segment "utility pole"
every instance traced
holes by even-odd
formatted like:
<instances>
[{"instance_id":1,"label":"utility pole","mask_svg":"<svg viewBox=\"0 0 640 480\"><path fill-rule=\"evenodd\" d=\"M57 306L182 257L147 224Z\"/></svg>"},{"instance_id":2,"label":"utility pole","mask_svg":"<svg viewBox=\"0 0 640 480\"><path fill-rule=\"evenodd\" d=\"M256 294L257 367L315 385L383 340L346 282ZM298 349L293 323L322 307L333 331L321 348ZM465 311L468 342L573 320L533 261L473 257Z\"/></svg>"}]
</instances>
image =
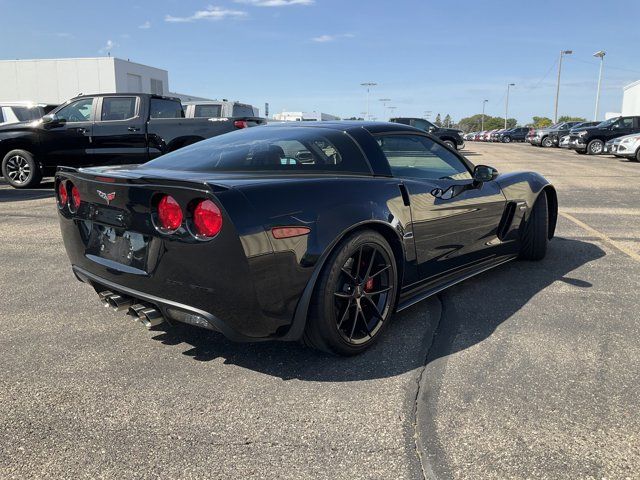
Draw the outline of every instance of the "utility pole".
<instances>
[{"instance_id":1,"label":"utility pole","mask_svg":"<svg viewBox=\"0 0 640 480\"><path fill-rule=\"evenodd\" d=\"M564 50L560 52L557 81L557 88L555 100L554 119L554 124L557 123L558 113L558 108L559 96L560 86L561 72L563 56L573 54L572 50Z\"/></svg>"},{"instance_id":2,"label":"utility pole","mask_svg":"<svg viewBox=\"0 0 640 480\"><path fill-rule=\"evenodd\" d=\"M602 50L593 54L594 57L599 57L600 59L599 77L598 78L597 91L595 107L594 121L597 121L599 113L599 104L601 88L601 84L603 69L604 57L606 54L606 52Z\"/></svg>"},{"instance_id":3,"label":"utility pole","mask_svg":"<svg viewBox=\"0 0 640 480\"><path fill-rule=\"evenodd\" d=\"M370 116L370 89L378 84L374 82L365 82L360 84L362 86L366 87L367 96L366 107L366 116L365 120L368 120Z\"/></svg>"},{"instance_id":4,"label":"utility pole","mask_svg":"<svg viewBox=\"0 0 640 480\"><path fill-rule=\"evenodd\" d=\"M485 100L483 100L482 110L481 125L481 131L484 131L484 126L485 110L485 106L488 101L486 98Z\"/></svg>"},{"instance_id":5,"label":"utility pole","mask_svg":"<svg viewBox=\"0 0 640 480\"><path fill-rule=\"evenodd\" d=\"M515 83L511 83L507 84L506 102L505 111L505 120L504 125L505 131L507 128L508 111L509 101L509 90L511 86L515 86Z\"/></svg>"}]
</instances>

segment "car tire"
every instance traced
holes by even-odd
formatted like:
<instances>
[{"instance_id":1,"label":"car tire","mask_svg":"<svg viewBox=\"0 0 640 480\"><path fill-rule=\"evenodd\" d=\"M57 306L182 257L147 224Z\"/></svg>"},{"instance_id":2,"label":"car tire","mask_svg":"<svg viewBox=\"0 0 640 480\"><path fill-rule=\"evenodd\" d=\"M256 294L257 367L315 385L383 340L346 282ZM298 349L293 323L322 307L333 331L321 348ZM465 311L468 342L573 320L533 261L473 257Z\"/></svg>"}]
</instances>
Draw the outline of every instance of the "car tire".
<instances>
[{"instance_id":1,"label":"car tire","mask_svg":"<svg viewBox=\"0 0 640 480\"><path fill-rule=\"evenodd\" d=\"M36 186L42 181L42 174L40 169L31 153L25 150L16 149L10 151L4 156L1 166L2 174L7 182L15 188L31 188Z\"/></svg>"},{"instance_id":2,"label":"car tire","mask_svg":"<svg viewBox=\"0 0 640 480\"><path fill-rule=\"evenodd\" d=\"M303 341L306 345L329 353L347 356L355 355L370 347L380 336L390 321L395 305L398 283L397 267L393 251L384 237L375 231L364 230L353 233L341 241L329 256L317 281L309 308L309 313L303 337Z\"/></svg>"},{"instance_id":3,"label":"car tire","mask_svg":"<svg viewBox=\"0 0 640 480\"><path fill-rule=\"evenodd\" d=\"M553 144L552 139L547 136L542 139L541 144L542 147L548 148L553 146Z\"/></svg>"},{"instance_id":4,"label":"car tire","mask_svg":"<svg viewBox=\"0 0 640 480\"><path fill-rule=\"evenodd\" d=\"M597 155L603 153L604 145L602 141L598 139L594 139L589 142L587 146L587 151L589 155Z\"/></svg>"},{"instance_id":5,"label":"car tire","mask_svg":"<svg viewBox=\"0 0 640 480\"><path fill-rule=\"evenodd\" d=\"M549 219L547 195L543 190L538 196L527 222L525 223L521 240L521 245L519 258L525 260L537 261L545 258L548 242Z\"/></svg>"},{"instance_id":6,"label":"car tire","mask_svg":"<svg viewBox=\"0 0 640 480\"><path fill-rule=\"evenodd\" d=\"M504 136L502 140L503 142L504 143L511 143L511 137L507 136L505 138Z\"/></svg>"},{"instance_id":7,"label":"car tire","mask_svg":"<svg viewBox=\"0 0 640 480\"><path fill-rule=\"evenodd\" d=\"M636 162L640 162L640 148L638 148L638 150L636 152L635 156L635 160ZM632 159L633 161L633 158Z\"/></svg>"},{"instance_id":8,"label":"car tire","mask_svg":"<svg viewBox=\"0 0 640 480\"><path fill-rule=\"evenodd\" d=\"M446 140L442 142L449 147L451 149L455 151L456 149L456 144L452 141L450 140Z\"/></svg>"}]
</instances>

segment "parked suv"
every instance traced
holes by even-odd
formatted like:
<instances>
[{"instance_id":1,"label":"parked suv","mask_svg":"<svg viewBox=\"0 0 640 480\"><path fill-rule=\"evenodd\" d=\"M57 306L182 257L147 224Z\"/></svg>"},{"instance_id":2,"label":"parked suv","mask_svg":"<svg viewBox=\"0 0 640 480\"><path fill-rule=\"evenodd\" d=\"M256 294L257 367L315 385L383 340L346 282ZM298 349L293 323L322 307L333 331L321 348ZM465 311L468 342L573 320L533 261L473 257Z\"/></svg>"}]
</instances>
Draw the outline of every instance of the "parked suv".
<instances>
[{"instance_id":1,"label":"parked suv","mask_svg":"<svg viewBox=\"0 0 640 480\"><path fill-rule=\"evenodd\" d=\"M425 131L438 138L453 150L464 148L464 141L461 135L463 131L448 128L438 127L427 120L421 118L400 117L396 118L391 118L390 122L410 125Z\"/></svg>"},{"instance_id":2,"label":"parked suv","mask_svg":"<svg viewBox=\"0 0 640 480\"><path fill-rule=\"evenodd\" d=\"M636 133L616 138L607 142L604 148L604 153L635 160L640 162L640 133Z\"/></svg>"},{"instance_id":3,"label":"parked suv","mask_svg":"<svg viewBox=\"0 0 640 480\"><path fill-rule=\"evenodd\" d=\"M549 141L553 147L559 147L560 138L568 134L570 130L586 122L565 122L561 123L557 128L549 130L548 137ZM596 125L600 122L591 122ZM583 125L586 126L593 126L591 125Z\"/></svg>"},{"instance_id":4,"label":"parked suv","mask_svg":"<svg viewBox=\"0 0 640 480\"><path fill-rule=\"evenodd\" d=\"M545 147L550 147L554 146L553 140L553 135L559 131L563 131L568 132L572 127L581 122L560 122L548 128L537 129L534 136L531 141L532 145L540 146Z\"/></svg>"},{"instance_id":5,"label":"parked suv","mask_svg":"<svg viewBox=\"0 0 640 480\"><path fill-rule=\"evenodd\" d=\"M580 154L590 154L595 155L604 153L604 147L606 142L612 139L635 133L640 133L640 116L626 116L622 117L616 117L603 122L595 126L582 129L570 134L569 147Z\"/></svg>"},{"instance_id":6,"label":"parked suv","mask_svg":"<svg viewBox=\"0 0 640 480\"><path fill-rule=\"evenodd\" d=\"M36 104L28 102L4 102L0 104L0 125L3 125L35 120L39 119L44 115L56 108L56 105L42 104Z\"/></svg>"},{"instance_id":7,"label":"parked suv","mask_svg":"<svg viewBox=\"0 0 640 480\"><path fill-rule=\"evenodd\" d=\"M510 143L514 141L518 141L523 142L526 136L529 131L529 127L517 127L506 130L499 135L499 141L506 143Z\"/></svg>"}]
</instances>

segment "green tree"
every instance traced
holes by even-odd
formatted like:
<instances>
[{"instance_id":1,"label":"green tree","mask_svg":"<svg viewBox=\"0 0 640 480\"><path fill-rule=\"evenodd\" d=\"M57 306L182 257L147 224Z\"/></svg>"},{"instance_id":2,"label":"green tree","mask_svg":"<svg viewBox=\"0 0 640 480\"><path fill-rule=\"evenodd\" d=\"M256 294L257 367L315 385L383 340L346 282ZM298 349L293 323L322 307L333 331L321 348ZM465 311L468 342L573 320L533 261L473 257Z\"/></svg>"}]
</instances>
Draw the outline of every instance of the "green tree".
<instances>
[{"instance_id":1,"label":"green tree","mask_svg":"<svg viewBox=\"0 0 640 480\"><path fill-rule=\"evenodd\" d=\"M435 125L439 127L443 126L442 125L441 117L440 113L438 113L434 122Z\"/></svg>"},{"instance_id":2,"label":"green tree","mask_svg":"<svg viewBox=\"0 0 640 480\"><path fill-rule=\"evenodd\" d=\"M450 128L452 121L452 120L449 114L446 114L443 121L443 126Z\"/></svg>"},{"instance_id":3,"label":"green tree","mask_svg":"<svg viewBox=\"0 0 640 480\"><path fill-rule=\"evenodd\" d=\"M582 117L578 117L566 116L567 115L559 117L558 122L570 122L574 121L581 122L586 122L586 119Z\"/></svg>"},{"instance_id":4,"label":"green tree","mask_svg":"<svg viewBox=\"0 0 640 480\"><path fill-rule=\"evenodd\" d=\"M549 118L548 117L544 117L534 116L533 119L533 127L536 128L544 128L549 127L553 125L553 121Z\"/></svg>"}]
</instances>

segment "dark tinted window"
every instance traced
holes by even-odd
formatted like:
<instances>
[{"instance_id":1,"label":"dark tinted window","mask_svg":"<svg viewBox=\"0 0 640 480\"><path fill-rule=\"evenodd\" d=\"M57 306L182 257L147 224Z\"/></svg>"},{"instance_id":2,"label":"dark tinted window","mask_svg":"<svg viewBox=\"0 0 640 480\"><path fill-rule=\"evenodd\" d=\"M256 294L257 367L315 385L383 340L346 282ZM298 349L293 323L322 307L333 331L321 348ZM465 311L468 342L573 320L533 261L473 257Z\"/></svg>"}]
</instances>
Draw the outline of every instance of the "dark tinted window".
<instances>
[{"instance_id":1,"label":"dark tinted window","mask_svg":"<svg viewBox=\"0 0 640 480\"><path fill-rule=\"evenodd\" d=\"M616 123L613 124L612 128L615 129L623 129L632 128L633 126L633 118L629 117L625 118L623 118L619 119Z\"/></svg>"},{"instance_id":2,"label":"dark tinted window","mask_svg":"<svg viewBox=\"0 0 640 480\"><path fill-rule=\"evenodd\" d=\"M310 173L315 171L336 172L370 173L367 163L357 146L347 134L329 129L252 127L205 140L163 156L145 164L156 168L198 171L271 171L294 173Z\"/></svg>"},{"instance_id":3,"label":"dark tinted window","mask_svg":"<svg viewBox=\"0 0 640 480\"><path fill-rule=\"evenodd\" d=\"M433 127L433 124L432 124L426 120L422 119L414 119L412 120L411 121L411 125L422 130L428 131L429 127Z\"/></svg>"},{"instance_id":4,"label":"dark tinted window","mask_svg":"<svg viewBox=\"0 0 640 480\"><path fill-rule=\"evenodd\" d=\"M4 118L2 110L2 108L0 108L0 123L3 123L5 121Z\"/></svg>"},{"instance_id":5,"label":"dark tinted window","mask_svg":"<svg viewBox=\"0 0 640 480\"><path fill-rule=\"evenodd\" d=\"M194 116L197 118L218 118L222 116L222 106L218 104L219 105L196 105L195 107Z\"/></svg>"},{"instance_id":6,"label":"dark tinted window","mask_svg":"<svg viewBox=\"0 0 640 480\"><path fill-rule=\"evenodd\" d=\"M240 104L235 104L234 103L232 116L237 117L250 117L254 116L254 114L252 106L248 105Z\"/></svg>"},{"instance_id":7,"label":"dark tinted window","mask_svg":"<svg viewBox=\"0 0 640 480\"><path fill-rule=\"evenodd\" d=\"M105 121L126 120L135 117L136 113L136 97L104 97L102 103L101 120Z\"/></svg>"},{"instance_id":8,"label":"dark tinted window","mask_svg":"<svg viewBox=\"0 0 640 480\"><path fill-rule=\"evenodd\" d=\"M431 179L442 179L447 178L461 180L473 178L464 163L453 152L428 138L416 135L384 135L377 137L377 141L388 161L393 175L399 177Z\"/></svg>"},{"instance_id":9,"label":"dark tinted window","mask_svg":"<svg viewBox=\"0 0 640 480\"><path fill-rule=\"evenodd\" d=\"M155 98L151 98L150 103L150 118L154 119L171 118L183 118L184 114L181 103L178 101L166 99Z\"/></svg>"},{"instance_id":10,"label":"dark tinted window","mask_svg":"<svg viewBox=\"0 0 640 480\"><path fill-rule=\"evenodd\" d=\"M42 115L42 110L38 107L23 107L15 106L11 107L14 114L18 119L20 121L30 121L39 119Z\"/></svg>"}]
</instances>

